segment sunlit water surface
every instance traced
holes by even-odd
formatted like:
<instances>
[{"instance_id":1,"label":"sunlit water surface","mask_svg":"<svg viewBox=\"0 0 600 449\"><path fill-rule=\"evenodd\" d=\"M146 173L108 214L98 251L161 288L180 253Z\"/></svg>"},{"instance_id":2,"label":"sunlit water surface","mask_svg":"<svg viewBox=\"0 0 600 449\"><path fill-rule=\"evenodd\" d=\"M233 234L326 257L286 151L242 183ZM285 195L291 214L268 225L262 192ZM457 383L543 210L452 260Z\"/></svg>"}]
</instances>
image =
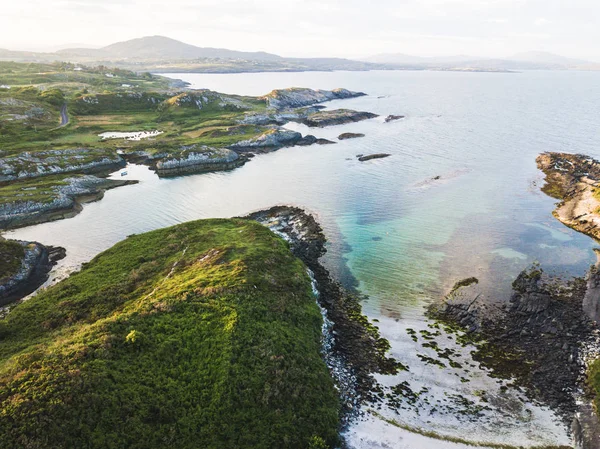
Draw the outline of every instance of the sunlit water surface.
<instances>
[{"instance_id":1,"label":"sunlit water surface","mask_svg":"<svg viewBox=\"0 0 600 449\"><path fill-rule=\"evenodd\" d=\"M381 414L406 426L477 441L530 445L569 443L564 426L546 408L521 402L519 391L500 392L498 382L479 369L444 369L421 362L417 354L436 355L411 339L406 329L430 330L422 308L441 297L457 280L476 275L487 300L502 301L510 295L510 284L521 270L538 260L546 270L563 275L582 275L594 260L593 241L562 226L551 215L554 201L539 192L542 179L534 160L541 151L581 152L600 158L597 131L600 127L600 73L582 72L471 73L415 72L336 72L318 73L213 75L190 74L168 75L189 81L193 87L246 95L261 95L275 88L298 86L327 89L343 87L368 93L366 97L328 103L327 107L342 107L379 113L379 119L322 129L310 129L294 123L287 127L333 140L343 132L364 133L367 137L340 142L335 145L288 148L255 157L250 163L233 171L160 180L144 166L129 166L127 179L140 179L139 184L109 191L102 201L86 205L82 213L71 219L24 228L6 234L11 237L67 247L68 257L58 266L57 275L70 271L127 236L199 218L236 216L278 204L299 205L317 216L330 242L325 264L346 283L354 282L368 298L363 307L369 318L378 320L383 335L392 342L392 355L410 366L410 372L380 380L390 386L406 380L416 392L424 385L431 391L420 397L417 409L382 410ZM354 447L462 447L458 443L432 441L368 415L346 432ZM478 404L481 389L490 392L493 409L470 419L442 406L458 393ZM387 152L392 157L360 163L356 154ZM462 351L465 366L469 366L469 355L444 334L438 343ZM388 114L405 114L404 120L383 123Z\"/></svg>"}]
</instances>

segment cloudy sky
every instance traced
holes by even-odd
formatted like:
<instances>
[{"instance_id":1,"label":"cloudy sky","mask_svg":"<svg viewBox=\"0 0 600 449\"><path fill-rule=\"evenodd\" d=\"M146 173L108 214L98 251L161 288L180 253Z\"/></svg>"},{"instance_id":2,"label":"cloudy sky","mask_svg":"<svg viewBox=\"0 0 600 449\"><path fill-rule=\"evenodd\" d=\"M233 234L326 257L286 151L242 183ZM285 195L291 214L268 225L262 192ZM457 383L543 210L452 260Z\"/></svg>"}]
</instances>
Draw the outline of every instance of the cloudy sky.
<instances>
[{"instance_id":1,"label":"cloudy sky","mask_svg":"<svg viewBox=\"0 0 600 449\"><path fill-rule=\"evenodd\" d=\"M464 54L479 56L505 56L521 51L540 50L600 61L600 1L594 0L233 0L0 0L0 48L27 50L51 50L71 44L100 46L123 40L150 35L164 35L196 45L251 51L262 50L289 56L333 56L356 57L388 52L394 52L426 56Z\"/></svg>"}]
</instances>

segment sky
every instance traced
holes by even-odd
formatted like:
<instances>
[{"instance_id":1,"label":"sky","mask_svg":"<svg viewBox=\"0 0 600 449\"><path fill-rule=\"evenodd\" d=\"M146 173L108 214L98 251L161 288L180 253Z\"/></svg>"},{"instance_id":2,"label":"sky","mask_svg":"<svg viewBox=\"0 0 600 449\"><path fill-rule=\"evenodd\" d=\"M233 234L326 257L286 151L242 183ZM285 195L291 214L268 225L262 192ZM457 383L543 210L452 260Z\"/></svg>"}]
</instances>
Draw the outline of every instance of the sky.
<instances>
[{"instance_id":1,"label":"sky","mask_svg":"<svg viewBox=\"0 0 600 449\"><path fill-rule=\"evenodd\" d=\"M266 51L286 56L304 57L316 56L362 57L382 53L401 53L423 56L445 56L463 54L475 56L501 57L529 50L548 51L566 56L600 61L600 1L596 0L159 0L0 0L0 48L16 50L50 51L75 45L99 47L119 41L151 35L163 35L198 46L226 48L247 51Z\"/></svg>"}]
</instances>

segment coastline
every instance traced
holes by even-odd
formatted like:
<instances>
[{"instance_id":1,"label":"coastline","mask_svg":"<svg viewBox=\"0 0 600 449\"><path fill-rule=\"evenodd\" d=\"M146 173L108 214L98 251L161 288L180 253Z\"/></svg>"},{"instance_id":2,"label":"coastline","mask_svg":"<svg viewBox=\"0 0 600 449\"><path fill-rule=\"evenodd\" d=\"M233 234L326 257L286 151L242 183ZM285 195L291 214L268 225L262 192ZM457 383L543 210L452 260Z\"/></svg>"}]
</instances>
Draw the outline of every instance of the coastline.
<instances>
[{"instance_id":1,"label":"coastline","mask_svg":"<svg viewBox=\"0 0 600 449\"><path fill-rule=\"evenodd\" d=\"M326 318L332 323L331 334L333 338L331 349L340 362L336 367L330 367L332 375L337 382L342 402L342 425L346 425L359 413L360 404L377 402L381 388L373 374L394 374L403 367L400 363L387 355L390 346L388 341L381 337L376 326L372 325L361 311L360 298L347 290L331 276L329 272L318 260L326 253L325 245L326 239L321 227L312 215L299 208L287 206L276 206L269 209L256 212L245 217L259 222L288 241L292 253L306 264L311 274L318 292L317 301L326 312Z\"/></svg>"},{"instance_id":2,"label":"coastline","mask_svg":"<svg viewBox=\"0 0 600 449\"><path fill-rule=\"evenodd\" d=\"M580 154L558 153L542 153L536 160L538 168L545 174L546 185L541 189L546 194L561 201L553 212L554 217L567 226L600 241L600 199L596 194L600 184L600 162Z\"/></svg>"},{"instance_id":3,"label":"coastline","mask_svg":"<svg viewBox=\"0 0 600 449\"><path fill-rule=\"evenodd\" d=\"M12 305L26 296L36 291L48 278L50 272L54 265L66 255L64 248L58 247L46 246L37 242L27 242L17 241L24 247L24 256L22 259L20 269L13 275L3 279L0 285L0 307Z\"/></svg>"}]
</instances>

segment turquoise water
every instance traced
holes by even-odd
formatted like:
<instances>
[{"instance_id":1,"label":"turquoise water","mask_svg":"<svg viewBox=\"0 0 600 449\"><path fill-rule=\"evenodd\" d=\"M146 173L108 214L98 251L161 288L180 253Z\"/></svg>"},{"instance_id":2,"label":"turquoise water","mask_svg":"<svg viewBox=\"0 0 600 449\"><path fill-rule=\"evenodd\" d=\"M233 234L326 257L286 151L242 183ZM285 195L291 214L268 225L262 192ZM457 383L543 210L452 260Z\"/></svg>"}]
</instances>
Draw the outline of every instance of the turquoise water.
<instances>
[{"instance_id":1,"label":"turquoise water","mask_svg":"<svg viewBox=\"0 0 600 449\"><path fill-rule=\"evenodd\" d=\"M555 201L538 192L543 180L535 165L535 157L542 151L582 152L600 159L600 73L580 72L468 73L438 72L335 72L323 73L212 75L170 75L191 82L195 88L207 88L228 93L259 95L278 87L300 86L327 89L343 87L368 93L367 97L329 103L327 107L345 107L379 113L379 119L324 129L310 129L293 123L288 127L334 140L342 132L366 133L365 138L342 141L336 145L290 148L258 156L242 168L229 172L160 179L144 167L130 166L128 178L141 180L140 184L109 191L102 201L87 205L78 217L10 232L7 236L67 247L68 256L58 270L70 270L128 235L200 218L236 216L277 204L295 204L317 215L329 239L328 266L347 283L356 282L359 289L370 297L364 304L366 314L383 322L382 330L402 357L405 323L424 323L422 307L440 298L457 280L476 275L485 296L491 301L507 300L511 282L522 269L538 260L546 270L563 275L582 275L595 259L592 240L567 229L551 216ZM358 163L355 154L389 152L390 158ZM383 117L389 114L405 114L404 120L384 124ZM440 382L423 371L421 379ZM419 426L437 426L416 420Z\"/></svg>"}]
</instances>

